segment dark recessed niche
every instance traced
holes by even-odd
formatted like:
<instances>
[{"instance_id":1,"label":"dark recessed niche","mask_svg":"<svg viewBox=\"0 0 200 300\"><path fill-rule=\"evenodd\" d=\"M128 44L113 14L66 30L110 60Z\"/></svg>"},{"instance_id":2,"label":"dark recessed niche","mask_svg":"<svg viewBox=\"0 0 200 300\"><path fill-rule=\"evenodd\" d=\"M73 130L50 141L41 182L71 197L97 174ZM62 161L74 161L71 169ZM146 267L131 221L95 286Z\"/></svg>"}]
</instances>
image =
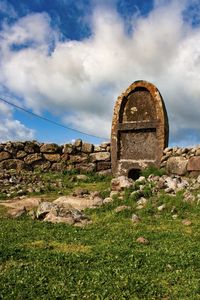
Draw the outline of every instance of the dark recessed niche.
<instances>
[{"instance_id":1,"label":"dark recessed niche","mask_svg":"<svg viewBox=\"0 0 200 300\"><path fill-rule=\"evenodd\" d=\"M136 180L140 177L141 173L141 170L139 169L130 169L128 172L128 178L130 178L134 180Z\"/></svg>"}]
</instances>

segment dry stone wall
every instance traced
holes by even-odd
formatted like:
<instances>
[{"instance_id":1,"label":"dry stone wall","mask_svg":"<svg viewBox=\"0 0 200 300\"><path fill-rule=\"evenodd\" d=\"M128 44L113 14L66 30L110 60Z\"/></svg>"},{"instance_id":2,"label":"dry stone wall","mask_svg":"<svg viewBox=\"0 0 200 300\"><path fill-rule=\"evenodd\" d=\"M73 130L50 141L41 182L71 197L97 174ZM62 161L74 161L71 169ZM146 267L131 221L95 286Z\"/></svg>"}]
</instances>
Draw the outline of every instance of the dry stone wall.
<instances>
[{"instance_id":1,"label":"dry stone wall","mask_svg":"<svg viewBox=\"0 0 200 300\"><path fill-rule=\"evenodd\" d=\"M177 147L171 148L166 148L163 153L162 161L161 162L161 166L165 168L169 174L186 175L196 176L200 175L200 146L195 146L197 147L189 148L181 148Z\"/></svg>"},{"instance_id":2,"label":"dry stone wall","mask_svg":"<svg viewBox=\"0 0 200 300\"><path fill-rule=\"evenodd\" d=\"M49 144L44 143L40 143L36 141L16 142L9 142L0 144L0 171L12 169L21 170L30 170L39 169L43 171L53 170L51 171L78 170L81 172L99 172L103 174L111 173L111 166L110 143L104 143L98 146L88 143L83 142L80 138L72 144L57 145L53 143ZM200 174L200 146L190 148L165 148L161 162L161 167L165 168L169 174L186 175L196 176Z\"/></svg>"},{"instance_id":3,"label":"dry stone wall","mask_svg":"<svg viewBox=\"0 0 200 300\"><path fill-rule=\"evenodd\" d=\"M93 144L83 142L82 140L78 139L72 144L59 145L52 143L50 144L40 143L36 141L16 142L9 142L0 144L0 170L8 169L25 170L30 170L39 169L44 171L53 170L51 171L78 170L88 172L102 172L100 173L110 172L111 167L110 156L110 143L104 143L98 146L94 146Z\"/></svg>"}]
</instances>

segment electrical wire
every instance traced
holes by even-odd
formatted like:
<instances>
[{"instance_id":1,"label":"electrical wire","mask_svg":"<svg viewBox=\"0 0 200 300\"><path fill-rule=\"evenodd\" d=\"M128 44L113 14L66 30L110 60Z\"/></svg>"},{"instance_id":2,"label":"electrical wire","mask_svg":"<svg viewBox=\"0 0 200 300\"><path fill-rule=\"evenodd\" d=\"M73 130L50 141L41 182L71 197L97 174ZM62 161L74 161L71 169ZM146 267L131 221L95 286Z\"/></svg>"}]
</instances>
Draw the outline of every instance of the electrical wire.
<instances>
[{"instance_id":1,"label":"electrical wire","mask_svg":"<svg viewBox=\"0 0 200 300\"><path fill-rule=\"evenodd\" d=\"M108 138L103 137L91 134L89 134L85 132L69 127L57 122L47 118L39 115L23 108L11 102L0 97L0 100L7 104L12 106L29 114L33 116L38 118L55 125L69 130L72 131L88 136L100 139L109 140Z\"/></svg>"}]
</instances>

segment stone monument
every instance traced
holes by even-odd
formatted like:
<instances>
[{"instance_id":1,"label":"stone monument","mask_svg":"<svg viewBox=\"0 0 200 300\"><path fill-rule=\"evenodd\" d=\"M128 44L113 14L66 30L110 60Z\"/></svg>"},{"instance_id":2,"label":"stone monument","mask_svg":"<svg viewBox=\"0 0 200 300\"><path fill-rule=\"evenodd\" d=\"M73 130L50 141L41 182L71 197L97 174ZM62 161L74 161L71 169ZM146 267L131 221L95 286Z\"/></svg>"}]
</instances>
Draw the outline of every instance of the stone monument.
<instances>
[{"instance_id":1,"label":"stone monument","mask_svg":"<svg viewBox=\"0 0 200 300\"><path fill-rule=\"evenodd\" d=\"M112 124L111 143L111 151L112 171L114 176L124 175L134 179L138 177L141 170L151 166L159 167L164 148L168 146L168 135L169 131L167 114L162 96L156 87L151 83L144 81L136 81L128 87L128 89L118 97L114 108L114 112Z\"/></svg>"}]
</instances>

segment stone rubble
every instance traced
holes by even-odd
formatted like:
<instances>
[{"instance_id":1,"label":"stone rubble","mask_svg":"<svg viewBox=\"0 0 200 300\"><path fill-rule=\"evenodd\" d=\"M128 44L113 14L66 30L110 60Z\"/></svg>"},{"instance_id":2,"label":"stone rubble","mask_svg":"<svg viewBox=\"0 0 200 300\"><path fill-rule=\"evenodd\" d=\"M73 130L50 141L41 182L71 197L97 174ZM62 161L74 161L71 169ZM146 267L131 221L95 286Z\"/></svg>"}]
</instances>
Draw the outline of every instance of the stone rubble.
<instances>
[{"instance_id":1,"label":"stone rubble","mask_svg":"<svg viewBox=\"0 0 200 300\"><path fill-rule=\"evenodd\" d=\"M103 199L98 191L90 192L86 189L80 188L75 189L72 195L61 196L52 202L48 201L44 201L41 197L27 197L24 193L26 185L26 191L35 191L42 192L43 188L45 191L45 183L41 180L40 176L33 173L18 173L15 171L10 172L5 170L0 175L0 180L1 194L5 190L8 197L8 192L12 195L13 191L17 192L17 198L0 202L1 204L10 209L9 213L11 217L16 218L26 214L35 219L47 222L58 223L63 223L81 227L93 223L83 212L87 208L93 209L98 208L104 205L112 204L115 198L122 201L122 204L112 210L117 213L128 209L132 213L131 222L137 224L142 220L136 215L147 206L149 202L148 197L153 195L158 197L164 193L173 196L182 191L182 201L191 204L200 204L200 193L198 193L200 186L200 176L196 177L184 177L176 174L158 176L154 175L150 175L146 178L141 176L135 181L124 176L122 176L112 179L108 196ZM158 202L155 207L157 218L165 211L169 210L167 204ZM131 206L123 205L123 200L126 196L127 189L130 189L129 196L131 200L135 203L135 213ZM177 219L179 214L175 207L171 207L171 214L173 220ZM50 182L50 185L56 185L62 193L63 183L57 179L56 182ZM88 177L76 175L76 180L87 180ZM184 221L182 225L190 226L189 222Z\"/></svg>"}]
</instances>

